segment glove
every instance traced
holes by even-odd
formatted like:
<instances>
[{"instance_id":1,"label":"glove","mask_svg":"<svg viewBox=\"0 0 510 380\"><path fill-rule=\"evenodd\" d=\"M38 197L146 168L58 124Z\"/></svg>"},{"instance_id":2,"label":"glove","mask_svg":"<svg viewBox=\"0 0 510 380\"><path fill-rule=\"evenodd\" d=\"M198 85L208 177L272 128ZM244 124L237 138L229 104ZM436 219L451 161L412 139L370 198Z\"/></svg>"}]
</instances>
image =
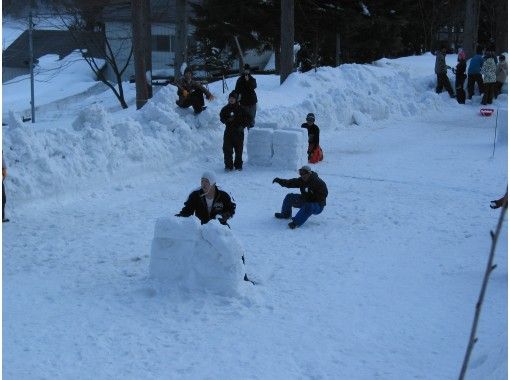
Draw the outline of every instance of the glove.
<instances>
[{"instance_id":1,"label":"glove","mask_svg":"<svg viewBox=\"0 0 510 380\"><path fill-rule=\"evenodd\" d=\"M8 169L4 168L3 167L2 172L3 180L6 176L7 178L7 170Z\"/></svg>"},{"instance_id":2,"label":"glove","mask_svg":"<svg viewBox=\"0 0 510 380\"><path fill-rule=\"evenodd\" d=\"M281 179L279 178L274 178L272 182L272 183L276 183L281 184Z\"/></svg>"},{"instance_id":3,"label":"glove","mask_svg":"<svg viewBox=\"0 0 510 380\"><path fill-rule=\"evenodd\" d=\"M180 213L179 213L174 215L177 217L183 217L185 216Z\"/></svg>"},{"instance_id":4,"label":"glove","mask_svg":"<svg viewBox=\"0 0 510 380\"><path fill-rule=\"evenodd\" d=\"M208 94L210 95L206 95L206 99L209 101L212 101L216 98L212 95L214 94Z\"/></svg>"},{"instance_id":5,"label":"glove","mask_svg":"<svg viewBox=\"0 0 510 380\"><path fill-rule=\"evenodd\" d=\"M187 98L189 94L187 90L182 90L182 96L185 98Z\"/></svg>"}]
</instances>

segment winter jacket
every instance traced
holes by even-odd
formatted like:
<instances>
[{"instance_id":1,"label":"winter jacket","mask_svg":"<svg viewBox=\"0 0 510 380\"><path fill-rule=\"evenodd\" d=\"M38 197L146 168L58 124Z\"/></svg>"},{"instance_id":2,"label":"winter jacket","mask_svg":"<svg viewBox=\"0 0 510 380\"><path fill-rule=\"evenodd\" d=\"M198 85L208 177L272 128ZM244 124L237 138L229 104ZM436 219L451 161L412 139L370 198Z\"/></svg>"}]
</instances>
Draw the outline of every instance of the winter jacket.
<instances>
[{"instance_id":1,"label":"winter jacket","mask_svg":"<svg viewBox=\"0 0 510 380\"><path fill-rule=\"evenodd\" d=\"M495 83L496 81L496 65L493 58L492 57L488 57L484 62L481 71L482 76L483 74L483 82L486 83Z\"/></svg>"},{"instance_id":2,"label":"winter jacket","mask_svg":"<svg viewBox=\"0 0 510 380\"><path fill-rule=\"evenodd\" d=\"M481 68L483 64L483 59L482 55L478 54L471 58L468 69L468 75L479 74L481 73Z\"/></svg>"},{"instance_id":3,"label":"winter jacket","mask_svg":"<svg viewBox=\"0 0 510 380\"><path fill-rule=\"evenodd\" d=\"M506 81L508 69L506 60L501 62L499 62L496 69L496 78L497 82L503 83Z\"/></svg>"},{"instance_id":4,"label":"winter jacket","mask_svg":"<svg viewBox=\"0 0 510 380\"><path fill-rule=\"evenodd\" d=\"M230 218L235 214L236 204L232 202L230 196L225 192L219 189L215 186L216 194L212 206L210 214L209 212L204 193L201 188L192 192L184 204L184 206L177 216L189 217L193 214L200 219L201 224L205 224L218 216L225 221Z\"/></svg>"},{"instance_id":5,"label":"winter jacket","mask_svg":"<svg viewBox=\"0 0 510 380\"><path fill-rule=\"evenodd\" d=\"M299 188L302 196L303 196L306 202L318 202L323 208L326 204L326 199L328 194L328 190L326 185L324 181L318 177L317 173L312 171L308 180L309 181L304 181L301 177L292 179L277 179L277 183L284 187L289 188Z\"/></svg>"},{"instance_id":6,"label":"winter jacket","mask_svg":"<svg viewBox=\"0 0 510 380\"><path fill-rule=\"evenodd\" d=\"M248 80L246 80L244 75L237 79L235 88L235 92L240 95L240 104L244 106L251 106L257 103L257 97L255 91L257 87L257 83L255 78L250 75Z\"/></svg>"},{"instance_id":7,"label":"winter jacket","mask_svg":"<svg viewBox=\"0 0 510 380\"><path fill-rule=\"evenodd\" d=\"M466 61L464 60L459 60L455 69L456 81L456 83L459 83L464 81L466 77L465 70L466 72Z\"/></svg>"},{"instance_id":8,"label":"winter jacket","mask_svg":"<svg viewBox=\"0 0 510 380\"><path fill-rule=\"evenodd\" d=\"M212 94L199 82L192 79L188 80L184 77L179 80L178 85L178 89L177 93L181 102L190 94L194 91L198 90L206 94L206 96L209 100L212 96ZM185 91L189 94L185 94L184 92Z\"/></svg>"},{"instance_id":9,"label":"winter jacket","mask_svg":"<svg viewBox=\"0 0 510 380\"><path fill-rule=\"evenodd\" d=\"M445 60L445 55L440 51L439 50L436 54L435 71L436 74L446 74L447 72L447 66Z\"/></svg>"},{"instance_id":10,"label":"winter jacket","mask_svg":"<svg viewBox=\"0 0 510 380\"><path fill-rule=\"evenodd\" d=\"M245 127L249 126L252 118L248 112L239 105L239 103L231 104L230 103L224 106L220 112L220 121L226 125L226 129L231 132L236 131L241 132Z\"/></svg>"},{"instance_id":11,"label":"winter jacket","mask_svg":"<svg viewBox=\"0 0 510 380\"><path fill-rule=\"evenodd\" d=\"M314 124L310 125L307 123L303 123L300 128L306 128L308 132L308 136L309 148L315 148L319 146L320 134L320 130L318 126Z\"/></svg>"}]
</instances>

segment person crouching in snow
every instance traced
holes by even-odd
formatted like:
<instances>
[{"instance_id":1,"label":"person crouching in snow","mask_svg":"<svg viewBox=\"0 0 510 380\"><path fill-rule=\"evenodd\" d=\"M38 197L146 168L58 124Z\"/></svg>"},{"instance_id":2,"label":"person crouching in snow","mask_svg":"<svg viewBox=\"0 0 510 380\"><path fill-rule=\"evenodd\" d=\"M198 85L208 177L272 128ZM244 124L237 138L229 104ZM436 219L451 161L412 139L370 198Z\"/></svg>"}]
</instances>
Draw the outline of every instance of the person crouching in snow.
<instances>
[{"instance_id":1,"label":"person crouching in snow","mask_svg":"<svg viewBox=\"0 0 510 380\"><path fill-rule=\"evenodd\" d=\"M308 143L309 143L307 152L308 156L308 163L316 163L323 160L323 153L321 148L319 144L320 136L320 131L319 127L315 123L315 115L312 113L308 113L306 117L306 123L301 124L301 128L306 128L308 132Z\"/></svg>"},{"instance_id":2,"label":"person crouching in snow","mask_svg":"<svg viewBox=\"0 0 510 380\"><path fill-rule=\"evenodd\" d=\"M302 194L288 193L284 199L280 212L275 213L275 217L279 219L288 219L292 217L292 207L300 209L288 225L292 229L303 225L310 216L320 214L323 210L326 204L326 199L328 194L328 190L324 181L308 166L303 166L299 171L300 178L286 179L274 178L272 182L277 183L282 187L291 188L299 188Z\"/></svg>"},{"instance_id":3,"label":"person crouching in snow","mask_svg":"<svg viewBox=\"0 0 510 380\"><path fill-rule=\"evenodd\" d=\"M214 96L202 85L197 81L194 80L192 76L192 71L188 66L184 73L184 77L176 84L178 88L177 93L179 97L175 104L182 108L187 108L191 106L194 110L195 114L199 114L206 108L204 104L204 94L209 101L213 100Z\"/></svg>"},{"instance_id":4,"label":"person crouching in snow","mask_svg":"<svg viewBox=\"0 0 510 380\"><path fill-rule=\"evenodd\" d=\"M228 225L227 220L232 217L235 213L236 204L232 202L231 198L226 192L219 190L216 184L215 176L213 172L205 172L201 178L201 187L190 194L181 211L174 216L181 217L188 217L194 214L201 222L201 224L207 224L210 220L218 218L220 224Z\"/></svg>"},{"instance_id":5,"label":"person crouching in snow","mask_svg":"<svg viewBox=\"0 0 510 380\"><path fill-rule=\"evenodd\" d=\"M223 148L225 171L231 171L235 168L237 170L242 170L243 162L242 157L244 141L244 128L250 126L252 119L250 115L238 102L238 94L235 92L230 92L228 99L228 104L221 109L220 114L220 121L225 124L226 127L224 133L223 144ZM233 151L235 154L235 159L233 159Z\"/></svg>"}]
</instances>

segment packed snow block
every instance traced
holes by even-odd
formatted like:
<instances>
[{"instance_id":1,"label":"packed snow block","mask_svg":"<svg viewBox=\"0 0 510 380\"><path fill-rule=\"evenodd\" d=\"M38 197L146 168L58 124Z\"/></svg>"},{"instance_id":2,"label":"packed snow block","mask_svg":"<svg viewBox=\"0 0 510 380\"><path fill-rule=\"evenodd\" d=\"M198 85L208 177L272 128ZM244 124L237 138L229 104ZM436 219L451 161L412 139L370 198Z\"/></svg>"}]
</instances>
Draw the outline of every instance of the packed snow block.
<instances>
[{"instance_id":1,"label":"packed snow block","mask_svg":"<svg viewBox=\"0 0 510 380\"><path fill-rule=\"evenodd\" d=\"M272 166L281 168L283 169L296 170L307 163L307 150L308 146L307 137L307 131L304 129L283 129L281 130L276 130L273 134L273 151Z\"/></svg>"},{"instance_id":2,"label":"packed snow block","mask_svg":"<svg viewBox=\"0 0 510 380\"><path fill-rule=\"evenodd\" d=\"M267 128L263 128L255 127L249 130L247 145L248 163L252 165L263 166L270 166L273 153L273 148L272 144L273 136L273 129Z\"/></svg>"},{"instance_id":3,"label":"packed snow block","mask_svg":"<svg viewBox=\"0 0 510 380\"><path fill-rule=\"evenodd\" d=\"M153 241L152 241L150 265L150 276L158 279L175 282L181 282L186 279L197 240L198 240L200 235L198 230L200 223L196 218L159 218L156 222Z\"/></svg>"},{"instance_id":4,"label":"packed snow block","mask_svg":"<svg viewBox=\"0 0 510 380\"><path fill-rule=\"evenodd\" d=\"M263 129L267 129L274 130L278 129L278 124L273 122L257 122L257 128ZM251 133L251 130L250 131Z\"/></svg>"},{"instance_id":5,"label":"packed snow block","mask_svg":"<svg viewBox=\"0 0 510 380\"><path fill-rule=\"evenodd\" d=\"M497 145L507 145L508 143L508 109L506 108L504 109L499 109L497 116L496 141Z\"/></svg>"},{"instance_id":6,"label":"packed snow block","mask_svg":"<svg viewBox=\"0 0 510 380\"><path fill-rule=\"evenodd\" d=\"M238 293L243 282L245 272L242 257L244 253L242 247L229 228L214 220L202 226L196 217L182 218L161 218L157 220L151 249L150 272L151 277L163 283L183 289L205 291L230 296Z\"/></svg>"}]
</instances>

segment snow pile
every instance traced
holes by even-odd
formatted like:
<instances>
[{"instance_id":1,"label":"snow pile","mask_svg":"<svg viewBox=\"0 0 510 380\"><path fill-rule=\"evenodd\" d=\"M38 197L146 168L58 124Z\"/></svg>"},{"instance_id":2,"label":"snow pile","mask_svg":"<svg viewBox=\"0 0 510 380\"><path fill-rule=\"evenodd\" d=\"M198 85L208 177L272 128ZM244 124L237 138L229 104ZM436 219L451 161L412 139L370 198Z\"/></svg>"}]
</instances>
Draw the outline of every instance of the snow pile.
<instances>
[{"instance_id":1,"label":"snow pile","mask_svg":"<svg viewBox=\"0 0 510 380\"><path fill-rule=\"evenodd\" d=\"M10 123L3 130L5 159L10 169L8 184L11 204L89 189L95 183L102 186L113 178L121 178L137 171L164 171L200 153L204 161L211 162L211 158L220 163L222 159L222 138L224 127L219 121L219 111L227 101L227 93L222 95L222 82L209 84L209 90L216 95L216 100L208 103L208 108L197 117L190 109L176 108L176 87L167 86L157 92L141 111L135 111L134 106L116 113L111 113L112 108L104 103L106 96L114 102L112 94L91 96L79 103L92 105L77 109L67 106L65 111L78 116L67 124L60 119L50 126L26 123ZM298 130L308 112L314 112L323 136L327 136L328 131L350 128L354 126L371 127L384 120L412 116L439 109L449 100L446 94L438 96L434 91L433 59L430 59L431 75L411 77L412 68L407 65L389 65L382 63L374 65L346 65L336 68L325 67L306 73L292 73L282 86L277 75L257 76L259 105L256 125L271 123L279 128ZM285 156L283 151L276 151L272 161L276 160L294 170L302 158ZM55 80L54 86L44 86L44 92L57 93L72 81L67 75L61 81ZM251 157L259 155L263 165L267 165L269 149L266 135L258 152ZM16 97L11 89L4 86L4 106ZM306 148L298 148L299 142L291 142L295 154L300 153L306 160ZM126 93L132 94L134 85L126 83ZM227 85L233 88L236 78L228 78ZM276 145L280 146L285 141L278 139ZM97 99L97 104L92 104L92 99ZM255 133L252 143L258 138Z\"/></svg>"},{"instance_id":2,"label":"snow pile","mask_svg":"<svg viewBox=\"0 0 510 380\"><path fill-rule=\"evenodd\" d=\"M242 247L229 228L218 223L212 222L201 226L196 217L185 218L159 218L156 223L152 243L150 265L150 276L162 283L188 290L198 290L207 291L226 296L238 295L241 288L245 272L242 258L244 254Z\"/></svg>"}]
</instances>

